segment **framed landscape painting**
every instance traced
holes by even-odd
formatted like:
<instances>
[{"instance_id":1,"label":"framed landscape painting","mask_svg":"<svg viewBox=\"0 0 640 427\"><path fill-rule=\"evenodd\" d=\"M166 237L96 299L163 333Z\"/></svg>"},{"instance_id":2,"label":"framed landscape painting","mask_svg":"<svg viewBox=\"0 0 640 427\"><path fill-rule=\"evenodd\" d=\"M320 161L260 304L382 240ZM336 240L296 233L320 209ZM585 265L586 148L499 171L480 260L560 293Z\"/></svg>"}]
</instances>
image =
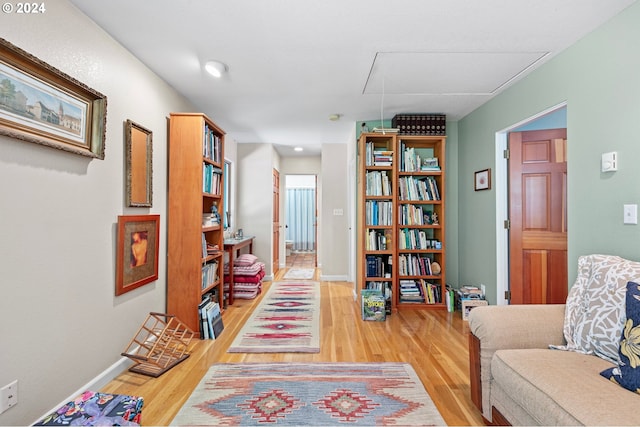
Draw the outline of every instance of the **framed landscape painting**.
<instances>
[{"instance_id":1,"label":"framed landscape painting","mask_svg":"<svg viewBox=\"0 0 640 427\"><path fill-rule=\"evenodd\" d=\"M118 228L116 258L116 287L115 294L120 295L158 279L159 243L159 215L119 215L118 220Z\"/></svg>"},{"instance_id":2,"label":"framed landscape painting","mask_svg":"<svg viewBox=\"0 0 640 427\"><path fill-rule=\"evenodd\" d=\"M0 133L21 140L35 143L90 157L104 159L107 97L92 89L0 37Z\"/></svg>"}]
</instances>

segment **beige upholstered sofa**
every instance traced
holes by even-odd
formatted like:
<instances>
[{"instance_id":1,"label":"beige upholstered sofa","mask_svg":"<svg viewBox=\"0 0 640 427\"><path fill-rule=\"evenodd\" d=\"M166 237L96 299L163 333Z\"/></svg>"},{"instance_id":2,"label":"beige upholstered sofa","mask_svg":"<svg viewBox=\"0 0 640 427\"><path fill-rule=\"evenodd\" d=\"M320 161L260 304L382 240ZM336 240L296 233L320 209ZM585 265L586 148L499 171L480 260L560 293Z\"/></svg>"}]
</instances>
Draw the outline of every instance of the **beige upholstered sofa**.
<instances>
[{"instance_id":1,"label":"beige upholstered sofa","mask_svg":"<svg viewBox=\"0 0 640 427\"><path fill-rule=\"evenodd\" d=\"M613 256L591 255L579 258L578 278L569 293L566 305L524 305L476 307L469 315L470 339L471 387L472 399L481 411L487 424L508 425L640 425L640 396L601 376L600 372L619 363L618 348L625 317L625 298L627 281L640 281L640 263Z\"/></svg>"}]
</instances>

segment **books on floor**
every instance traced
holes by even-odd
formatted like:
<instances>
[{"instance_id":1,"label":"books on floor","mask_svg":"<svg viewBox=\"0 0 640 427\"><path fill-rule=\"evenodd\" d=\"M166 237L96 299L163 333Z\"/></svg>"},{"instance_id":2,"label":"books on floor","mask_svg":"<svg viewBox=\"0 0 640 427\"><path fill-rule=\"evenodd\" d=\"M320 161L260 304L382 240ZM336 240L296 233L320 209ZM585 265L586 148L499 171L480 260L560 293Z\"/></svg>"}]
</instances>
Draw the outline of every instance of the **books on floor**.
<instances>
[{"instance_id":1,"label":"books on floor","mask_svg":"<svg viewBox=\"0 0 640 427\"><path fill-rule=\"evenodd\" d=\"M373 289L361 289L362 309L362 319L368 321L385 321L386 317L385 302L385 298L380 290Z\"/></svg>"},{"instance_id":2,"label":"books on floor","mask_svg":"<svg viewBox=\"0 0 640 427\"><path fill-rule=\"evenodd\" d=\"M200 332L200 339L217 339L224 329L224 325L222 319L220 305L208 293L203 299L198 308L201 323Z\"/></svg>"}]
</instances>

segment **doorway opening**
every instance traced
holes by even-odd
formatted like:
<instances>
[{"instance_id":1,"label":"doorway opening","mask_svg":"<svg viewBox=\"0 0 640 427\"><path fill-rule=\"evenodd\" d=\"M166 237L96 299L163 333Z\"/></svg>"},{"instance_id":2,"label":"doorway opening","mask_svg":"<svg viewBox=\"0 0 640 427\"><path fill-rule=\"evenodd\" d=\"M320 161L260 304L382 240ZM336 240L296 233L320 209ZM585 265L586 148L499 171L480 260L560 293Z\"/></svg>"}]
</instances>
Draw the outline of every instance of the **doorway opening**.
<instances>
[{"instance_id":1,"label":"doorway opening","mask_svg":"<svg viewBox=\"0 0 640 427\"><path fill-rule=\"evenodd\" d=\"M561 127L566 127L566 113L567 103L563 102L512 125L496 133L495 170L494 180L496 191L496 281L496 305L503 305L509 304L506 292L510 290L509 279L511 270L510 261L509 230L505 224L509 218L509 178L508 161L504 154L508 147L509 132L537 129ZM556 121L554 125L548 125L550 121Z\"/></svg>"},{"instance_id":2,"label":"doorway opening","mask_svg":"<svg viewBox=\"0 0 640 427\"><path fill-rule=\"evenodd\" d=\"M286 266L290 268L314 268L317 264L317 255L316 251L317 245L317 175L285 175L285 244Z\"/></svg>"}]
</instances>

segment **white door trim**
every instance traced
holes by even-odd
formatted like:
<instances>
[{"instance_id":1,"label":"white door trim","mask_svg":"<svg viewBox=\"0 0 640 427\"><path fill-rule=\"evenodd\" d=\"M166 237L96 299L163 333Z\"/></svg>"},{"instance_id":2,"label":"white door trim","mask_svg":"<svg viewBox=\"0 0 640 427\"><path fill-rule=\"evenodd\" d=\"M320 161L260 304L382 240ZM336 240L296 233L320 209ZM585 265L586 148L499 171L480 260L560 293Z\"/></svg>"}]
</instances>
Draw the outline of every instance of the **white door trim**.
<instances>
[{"instance_id":1,"label":"white door trim","mask_svg":"<svg viewBox=\"0 0 640 427\"><path fill-rule=\"evenodd\" d=\"M499 131L495 133L495 168L493 180L496 190L496 295L496 305L507 305L508 301L505 297L505 293L509 288L509 232L504 226L504 222L509 218L508 213L508 163L504 153L507 148L508 138L508 133L514 129L536 120L541 117L554 111L567 106L567 102L564 101Z\"/></svg>"}]
</instances>

